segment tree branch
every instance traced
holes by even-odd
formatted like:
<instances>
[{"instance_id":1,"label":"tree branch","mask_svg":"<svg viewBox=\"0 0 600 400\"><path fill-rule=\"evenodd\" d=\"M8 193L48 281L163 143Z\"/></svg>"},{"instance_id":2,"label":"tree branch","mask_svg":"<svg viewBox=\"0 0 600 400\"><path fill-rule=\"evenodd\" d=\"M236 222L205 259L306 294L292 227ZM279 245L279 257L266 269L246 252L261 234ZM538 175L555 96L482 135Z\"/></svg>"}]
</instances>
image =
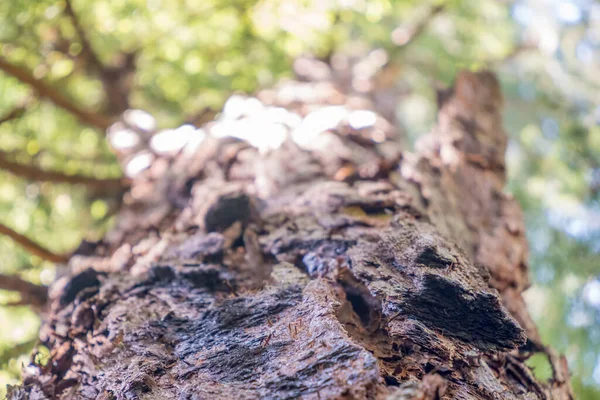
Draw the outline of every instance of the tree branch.
<instances>
[{"instance_id":1,"label":"tree branch","mask_svg":"<svg viewBox=\"0 0 600 400\"><path fill-rule=\"evenodd\" d=\"M28 85L35 90L40 97L48 99L57 106L71 113L82 122L98 128L102 130L106 130L112 121L106 116L96 113L87 111L80 108L51 86L41 80L35 78L30 71L18 66L14 65L1 56L0 58L0 70L17 79L23 83Z\"/></svg>"},{"instance_id":2,"label":"tree branch","mask_svg":"<svg viewBox=\"0 0 600 400\"><path fill-rule=\"evenodd\" d=\"M48 261L56 263L67 263L69 256L61 254L57 254L49 250L28 238L27 237L0 223L0 234L3 234L9 237L18 244L30 253Z\"/></svg>"},{"instance_id":3,"label":"tree branch","mask_svg":"<svg viewBox=\"0 0 600 400\"><path fill-rule=\"evenodd\" d=\"M21 300L15 304L22 305L31 305L37 307L41 307L46 304L48 297L48 291L47 287L34 284L17 276L11 275L0 274L0 289L3 290L18 292L21 296Z\"/></svg>"},{"instance_id":4,"label":"tree branch","mask_svg":"<svg viewBox=\"0 0 600 400\"><path fill-rule=\"evenodd\" d=\"M438 4L440 5L431 6L425 15L421 19L416 22L412 22L397 28L392 32L391 36L392 42L398 46L390 51L390 59L377 73L374 78L375 85L380 88L388 88L393 86L402 70L401 65L397 59L400 54L423 33L432 20L446 8L446 4Z\"/></svg>"},{"instance_id":5,"label":"tree branch","mask_svg":"<svg viewBox=\"0 0 600 400\"><path fill-rule=\"evenodd\" d=\"M86 33L82 27L78 17L74 10L70 0L66 0L66 11L81 42L82 47L82 51L89 59L93 65L98 71L102 71L104 68L104 66L94 51L88 38Z\"/></svg>"},{"instance_id":6,"label":"tree branch","mask_svg":"<svg viewBox=\"0 0 600 400\"><path fill-rule=\"evenodd\" d=\"M20 177L34 181L45 181L57 183L81 184L93 189L111 191L119 191L128 185L128 180L123 178L115 178L99 179L82 175L68 175L61 172L53 171L48 171L32 165L24 164L8 160L6 152L0 151L0 168Z\"/></svg>"},{"instance_id":7,"label":"tree branch","mask_svg":"<svg viewBox=\"0 0 600 400\"><path fill-rule=\"evenodd\" d=\"M404 47L413 42L426 28L434 17L443 11L445 7L444 3L439 5L432 6L421 20L415 23L410 24L405 27L397 27L392 33L392 40L398 47Z\"/></svg>"},{"instance_id":8,"label":"tree branch","mask_svg":"<svg viewBox=\"0 0 600 400\"><path fill-rule=\"evenodd\" d=\"M27 108L27 107L23 105L15 106L12 110L0 117L0 125L11 120L19 118L24 114Z\"/></svg>"},{"instance_id":9,"label":"tree branch","mask_svg":"<svg viewBox=\"0 0 600 400\"><path fill-rule=\"evenodd\" d=\"M108 66L104 65L94 50L77 14L76 14L72 4L72 0L66 0L66 6L65 10L72 23L82 45L82 50L81 54L87 63L88 60L93 70L97 73L103 86L107 99L107 109L110 115L120 115L129 108L129 96L133 82L132 76L135 71L135 53L120 55L118 65L114 66Z\"/></svg>"}]
</instances>

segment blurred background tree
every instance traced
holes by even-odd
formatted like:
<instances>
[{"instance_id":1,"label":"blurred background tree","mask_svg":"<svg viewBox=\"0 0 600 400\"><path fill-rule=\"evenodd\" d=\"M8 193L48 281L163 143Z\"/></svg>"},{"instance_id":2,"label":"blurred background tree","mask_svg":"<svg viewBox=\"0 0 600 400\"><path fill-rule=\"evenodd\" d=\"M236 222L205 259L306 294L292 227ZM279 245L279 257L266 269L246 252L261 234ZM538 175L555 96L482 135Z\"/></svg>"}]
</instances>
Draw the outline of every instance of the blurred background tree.
<instances>
[{"instance_id":1,"label":"blurred background tree","mask_svg":"<svg viewBox=\"0 0 600 400\"><path fill-rule=\"evenodd\" d=\"M376 67L381 91L393 87L398 99L391 113L409 146L432 126L436 105L436 87L449 84L459 69L490 68L499 74L506 98L505 124L511 137L508 154L509 190L519 199L525 211L531 250L532 287L526 297L545 341L567 355L573 374L573 385L579 399L594 399L600 397L600 101L600 3L590 0L456 0L427 2L403 0L206 0L202 1L128 0L69 1L41 0L34 2L0 1L0 234L0 289L21 288L0 291L0 395L5 385L16 381L41 323L35 310L46 294L44 288L62 271L56 267L84 239L97 240L110 226L126 181L105 138L105 128L128 108L142 109L156 117L159 127L174 127L186 122L198 125L212 118L232 92L254 92L292 75L294 59L309 53L334 64L337 53L368 62L356 64L354 68ZM540 378L550 376L549 366L542 357L530 360ZM361 82L351 82L359 92Z\"/></svg>"}]
</instances>

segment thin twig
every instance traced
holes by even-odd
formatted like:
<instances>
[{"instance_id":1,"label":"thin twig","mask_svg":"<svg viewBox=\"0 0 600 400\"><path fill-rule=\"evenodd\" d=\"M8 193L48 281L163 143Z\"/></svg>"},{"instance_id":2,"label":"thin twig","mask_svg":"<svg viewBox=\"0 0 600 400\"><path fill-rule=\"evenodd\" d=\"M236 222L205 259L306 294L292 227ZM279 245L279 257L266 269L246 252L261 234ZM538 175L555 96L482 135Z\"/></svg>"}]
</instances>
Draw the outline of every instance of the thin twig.
<instances>
[{"instance_id":1,"label":"thin twig","mask_svg":"<svg viewBox=\"0 0 600 400\"><path fill-rule=\"evenodd\" d=\"M0 233L9 237L18 244L23 247L26 251L43 259L49 261L56 263L66 263L69 258L67 255L59 254L55 253L8 227L0 223ZM0 289L2 287L0 282Z\"/></svg>"}]
</instances>

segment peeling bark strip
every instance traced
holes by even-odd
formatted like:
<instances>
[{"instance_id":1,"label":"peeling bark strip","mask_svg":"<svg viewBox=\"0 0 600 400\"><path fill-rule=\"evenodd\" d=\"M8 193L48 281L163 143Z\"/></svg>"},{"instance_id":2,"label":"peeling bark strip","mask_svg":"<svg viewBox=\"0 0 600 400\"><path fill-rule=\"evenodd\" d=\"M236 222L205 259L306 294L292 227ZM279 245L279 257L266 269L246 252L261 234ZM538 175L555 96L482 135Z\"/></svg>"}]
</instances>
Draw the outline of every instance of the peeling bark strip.
<instances>
[{"instance_id":1,"label":"peeling bark strip","mask_svg":"<svg viewBox=\"0 0 600 400\"><path fill-rule=\"evenodd\" d=\"M505 136L500 123L501 98L498 83L490 73L461 73L453 90L443 96L438 127L420 143L418 155L400 152L391 126L378 116L355 110L330 84L288 83L280 91L262 93L263 107L250 100L257 115L227 117L205 126L206 137L199 147L162 158L135 179L115 229L91 251L74 256L70 263L74 276L62 289L55 283L50 316L41 333L41 341L52 351L48 363L31 366L22 386L11 389L9 399L299 399L571 399L565 359L548 352L556 376L548 383L537 382L523 360L543 348L520 295L527 286L526 244L519 206L503 193ZM286 128L291 138L274 147L259 135L273 134L273 125ZM302 98L290 98L290 93L304 94Z\"/></svg>"}]
</instances>

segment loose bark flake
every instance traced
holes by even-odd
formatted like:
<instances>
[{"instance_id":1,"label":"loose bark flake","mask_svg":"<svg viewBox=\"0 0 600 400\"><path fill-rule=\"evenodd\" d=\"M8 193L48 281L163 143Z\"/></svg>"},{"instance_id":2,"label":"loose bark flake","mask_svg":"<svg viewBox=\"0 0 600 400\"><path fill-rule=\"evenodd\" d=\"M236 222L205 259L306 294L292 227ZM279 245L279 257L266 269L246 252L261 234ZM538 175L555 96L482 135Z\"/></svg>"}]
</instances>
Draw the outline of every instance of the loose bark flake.
<instances>
[{"instance_id":1,"label":"loose bark flake","mask_svg":"<svg viewBox=\"0 0 600 400\"><path fill-rule=\"evenodd\" d=\"M335 399L567 399L571 397L564 360L548 350L556 374L551 382L538 383L524 363L532 349L544 350L520 295L527 285L526 245L520 207L503 192L505 136L500 123L501 99L497 82L489 73L462 73L453 90L445 94L436 130L421 142L418 154L401 153L390 125L380 118L358 129L342 119L309 142L286 140L279 148L265 152L236 139L207 136L198 150L166 158L134 179L116 227L92 253L73 256L70 263L75 278L62 289L56 283L51 312L39 338L53 354L46 365L32 364L22 386L11 388L9 399L220 399ZM341 103L334 86L316 85L315 98L292 99L269 92L261 96L267 113L275 106L284 107L288 117L310 119L317 105L326 112ZM231 121L209 123L204 130L217 136Z\"/></svg>"}]
</instances>

